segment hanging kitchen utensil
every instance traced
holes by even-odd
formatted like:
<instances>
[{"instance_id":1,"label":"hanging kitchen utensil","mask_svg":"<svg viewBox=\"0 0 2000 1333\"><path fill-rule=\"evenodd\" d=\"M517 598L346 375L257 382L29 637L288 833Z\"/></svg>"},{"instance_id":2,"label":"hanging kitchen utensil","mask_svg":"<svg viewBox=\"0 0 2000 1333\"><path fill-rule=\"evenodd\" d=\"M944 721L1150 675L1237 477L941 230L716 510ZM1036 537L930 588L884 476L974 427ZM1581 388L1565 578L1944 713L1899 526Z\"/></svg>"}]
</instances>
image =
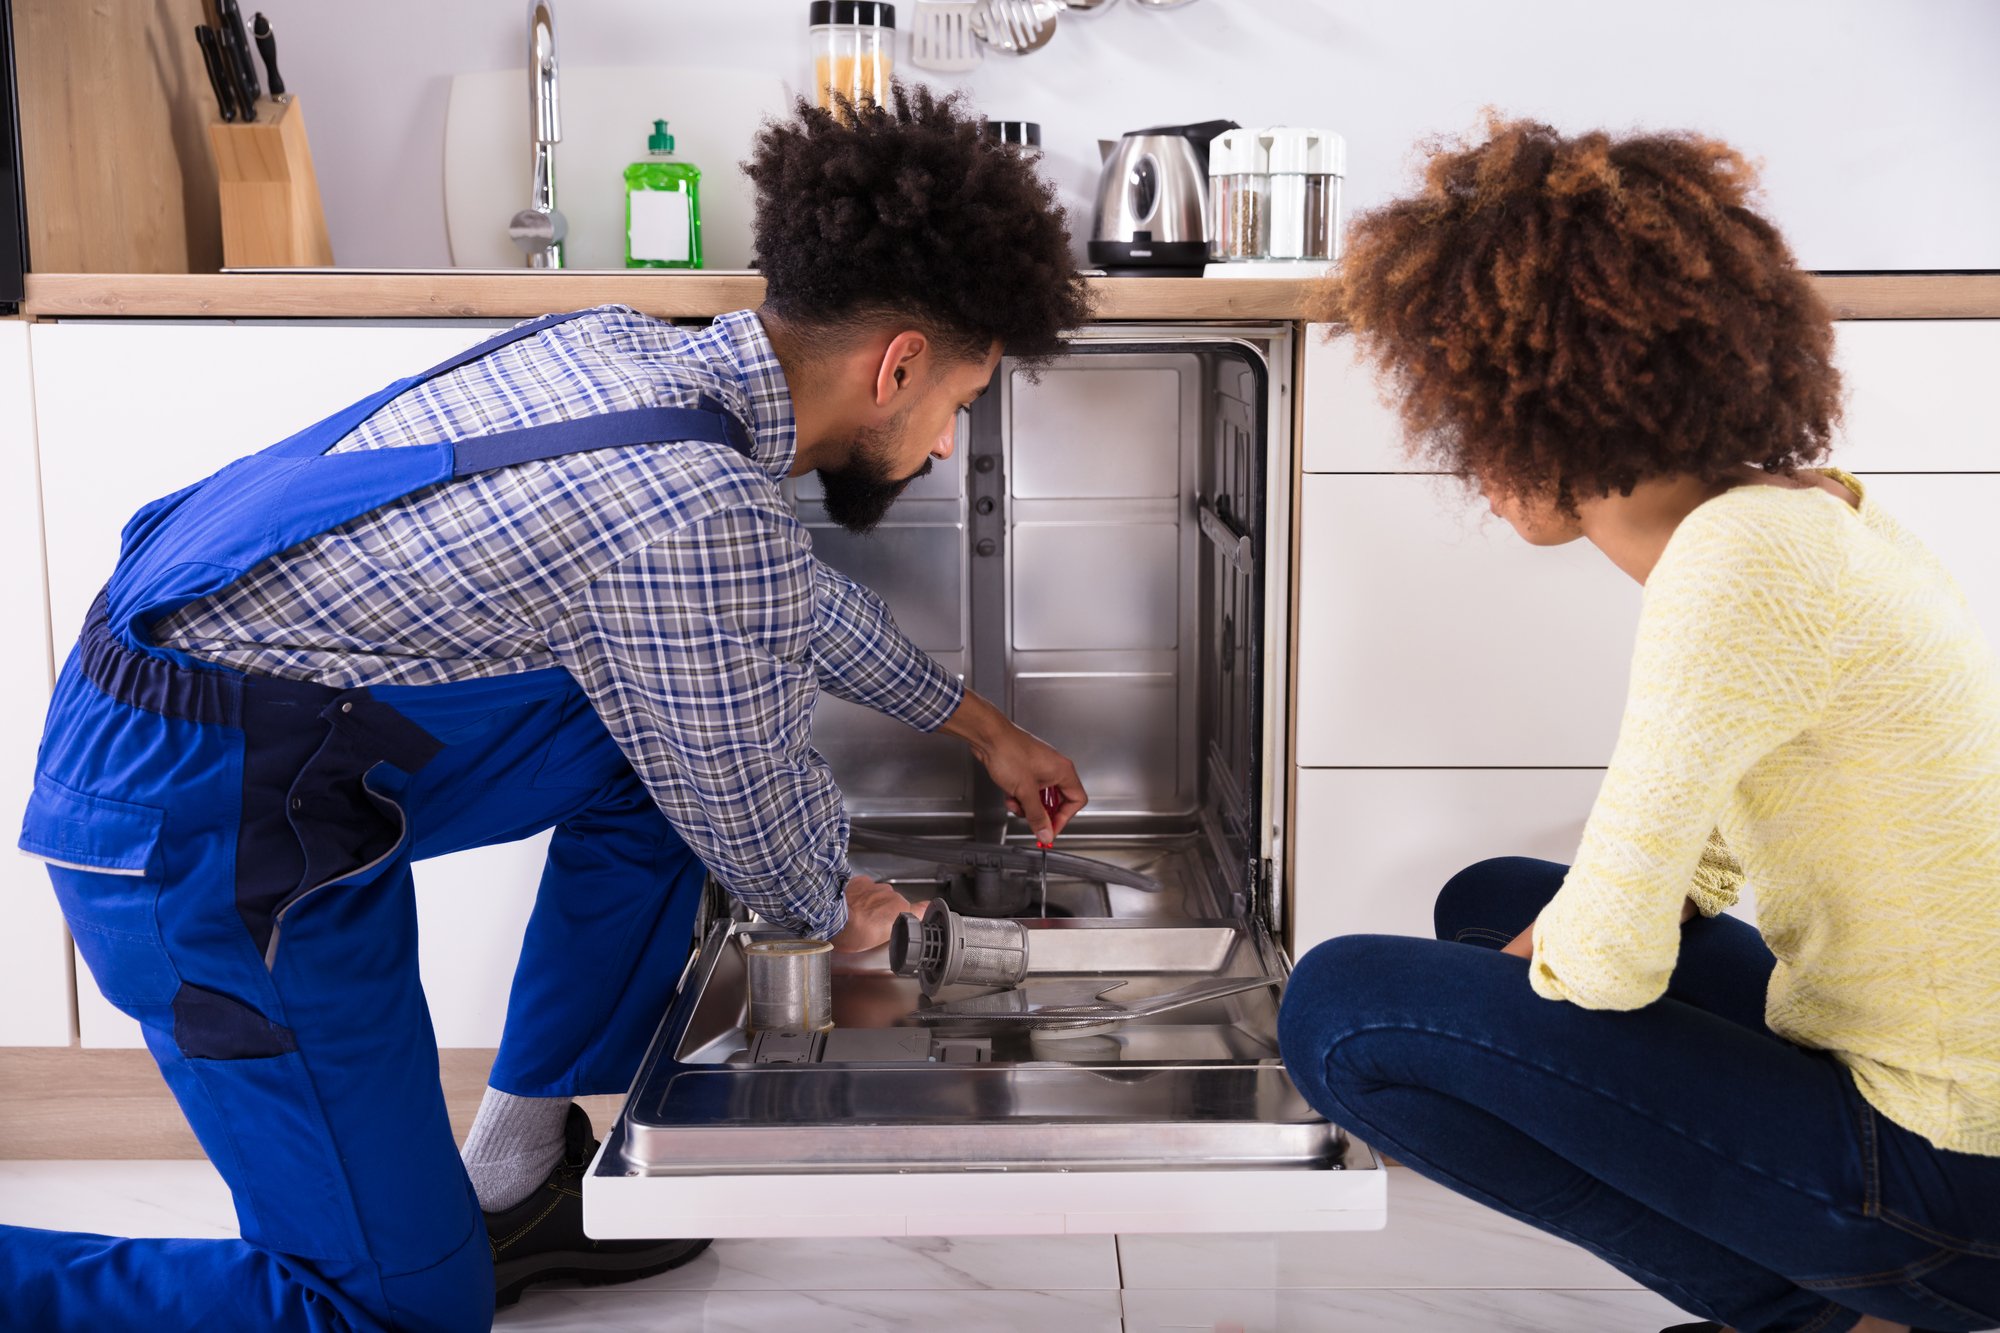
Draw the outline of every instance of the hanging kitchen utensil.
<instances>
[{"instance_id":1,"label":"hanging kitchen utensil","mask_svg":"<svg viewBox=\"0 0 2000 1333\"><path fill-rule=\"evenodd\" d=\"M1025 55L1045 47L1054 36L1057 17L1063 7L1058 0L982 0L969 20L974 36L997 50L1008 54Z\"/></svg>"},{"instance_id":2,"label":"hanging kitchen utensil","mask_svg":"<svg viewBox=\"0 0 2000 1333\"><path fill-rule=\"evenodd\" d=\"M916 16L911 35L910 60L913 65L938 72L960 72L975 67L981 59L980 41L973 31L972 20L981 0L916 0Z\"/></svg>"}]
</instances>

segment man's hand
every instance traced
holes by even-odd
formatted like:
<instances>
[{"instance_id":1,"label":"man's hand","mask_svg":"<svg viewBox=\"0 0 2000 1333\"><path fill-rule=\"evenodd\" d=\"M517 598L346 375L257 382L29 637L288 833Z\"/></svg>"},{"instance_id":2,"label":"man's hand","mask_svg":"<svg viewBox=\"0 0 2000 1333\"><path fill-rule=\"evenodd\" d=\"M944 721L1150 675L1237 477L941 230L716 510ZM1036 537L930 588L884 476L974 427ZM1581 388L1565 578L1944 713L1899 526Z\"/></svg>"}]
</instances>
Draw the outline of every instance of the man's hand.
<instances>
[{"instance_id":1,"label":"man's hand","mask_svg":"<svg viewBox=\"0 0 2000 1333\"><path fill-rule=\"evenodd\" d=\"M1025 819L1038 842L1051 844L1073 816L1083 808L1088 798L1072 762L1045 742L1013 724L988 701L968 690L958 708L939 729L964 739L1007 798L1008 808ZM1062 793L1062 803L1052 819L1039 798L1042 788L1056 788Z\"/></svg>"},{"instance_id":2,"label":"man's hand","mask_svg":"<svg viewBox=\"0 0 2000 1333\"><path fill-rule=\"evenodd\" d=\"M849 880L844 891L849 915L846 925L830 941L836 952L858 953L879 947L887 942L896 917L904 913L921 913L922 905L914 906L892 886L874 880L864 875L856 875Z\"/></svg>"}]
</instances>

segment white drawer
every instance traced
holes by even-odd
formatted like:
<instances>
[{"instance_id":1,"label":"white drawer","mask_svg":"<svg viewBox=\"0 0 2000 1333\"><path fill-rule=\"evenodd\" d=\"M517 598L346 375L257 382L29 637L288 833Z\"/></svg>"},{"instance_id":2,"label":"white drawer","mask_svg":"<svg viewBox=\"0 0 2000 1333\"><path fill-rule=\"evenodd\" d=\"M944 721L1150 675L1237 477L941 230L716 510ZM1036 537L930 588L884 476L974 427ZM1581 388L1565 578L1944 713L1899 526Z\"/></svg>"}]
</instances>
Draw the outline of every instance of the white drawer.
<instances>
[{"instance_id":1,"label":"white drawer","mask_svg":"<svg viewBox=\"0 0 2000 1333\"><path fill-rule=\"evenodd\" d=\"M27 324L0 319L0 463L16 481L0 493L0 556L11 574L0 590L0 612L11 630L3 680L13 704L0 726L0 808L15 829L29 798L51 675L45 620L41 519L35 486L35 441ZM24 856L8 855L0 879L0 1046L67 1046L71 1038L68 943L44 864Z\"/></svg>"},{"instance_id":2,"label":"white drawer","mask_svg":"<svg viewBox=\"0 0 2000 1333\"><path fill-rule=\"evenodd\" d=\"M1294 959L1325 938L1364 932L1432 937L1432 909L1438 891L1459 870L1490 857L1520 855L1567 863L1573 858L1603 775L1600 769L1436 770L1301 769L1296 772L1297 824L1290 916Z\"/></svg>"},{"instance_id":3,"label":"white drawer","mask_svg":"<svg viewBox=\"0 0 2000 1333\"><path fill-rule=\"evenodd\" d=\"M277 441L404 375L415 373L495 332L494 327L442 324L431 327L81 322L31 326L47 538L50 616L59 658L73 642L87 608L115 564L121 527L136 508Z\"/></svg>"},{"instance_id":4,"label":"white drawer","mask_svg":"<svg viewBox=\"0 0 2000 1333\"><path fill-rule=\"evenodd\" d=\"M1370 472L1411 470L1413 466L1403 454L1400 421L1395 411L1381 401L1372 369L1358 364L1350 337L1327 341L1328 324L1308 324L1303 345L1303 420L1302 465L1305 472Z\"/></svg>"},{"instance_id":5,"label":"white drawer","mask_svg":"<svg viewBox=\"0 0 2000 1333\"><path fill-rule=\"evenodd\" d=\"M1836 363L1842 369L1846 411L1830 461L1851 471L2000 471L2000 393L1993 370L2000 365L2000 320L1855 320L1836 323ZM1372 370L1357 364L1350 338L1325 341L1326 325L1311 325L1304 344L1304 422L1303 467L1306 472L1402 472L1416 468L1403 452L1397 414L1382 403Z\"/></svg>"},{"instance_id":6,"label":"white drawer","mask_svg":"<svg viewBox=\"0 0 2000 1333\"><path fill-rule=\"evenodd\" d=\"M1585 541L1554 549L1532 548L1450 479L1425 475L1305 476L1301 519L1297 763L1306 766L1600 766L1609 760L1622 710L1641 589Z\"/></svg>"},{"instance_id":7,"label":"white drawer","mask_svg":"<svg viewBox=\"0 0 2000 1333\"><path fill-rule=\"evenodd\" d=\"M1845 321L1836 325L1837 361L1843 372L1847 402L1846 417L1837 435L1831 461L1850 471L2000 471L2000 320Z\"/></svg>"}]
</instances>

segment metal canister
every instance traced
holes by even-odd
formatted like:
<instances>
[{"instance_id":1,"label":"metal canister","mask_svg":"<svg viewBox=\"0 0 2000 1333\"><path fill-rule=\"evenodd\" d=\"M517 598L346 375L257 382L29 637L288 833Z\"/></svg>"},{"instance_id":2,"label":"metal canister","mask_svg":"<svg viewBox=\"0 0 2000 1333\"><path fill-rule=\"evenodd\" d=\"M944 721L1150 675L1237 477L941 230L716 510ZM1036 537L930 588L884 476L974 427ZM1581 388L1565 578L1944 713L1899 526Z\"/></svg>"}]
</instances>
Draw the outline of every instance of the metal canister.
<instances>
[{"instance_id":1,"label":"metal canister","mask_svg":"<svg viewBox=\"0 0 2000 1333\"><path fill-rule=\"evenodd\" d=\"M748 995L748 1027L751 1032L793 1031L804 1032L832 1029L831 966L832 945L826 942L784 938L747 939L742 945Z\"/></svg>"}]
</instances>

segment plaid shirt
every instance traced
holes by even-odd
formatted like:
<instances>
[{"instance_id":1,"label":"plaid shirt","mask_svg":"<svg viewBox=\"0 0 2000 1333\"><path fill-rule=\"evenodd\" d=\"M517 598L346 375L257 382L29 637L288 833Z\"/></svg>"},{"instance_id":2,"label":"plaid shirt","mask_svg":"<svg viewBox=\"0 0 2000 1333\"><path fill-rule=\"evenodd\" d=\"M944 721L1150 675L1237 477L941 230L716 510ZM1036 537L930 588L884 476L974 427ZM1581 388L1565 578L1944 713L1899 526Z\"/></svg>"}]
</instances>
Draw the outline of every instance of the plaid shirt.
<instances>
[{"instance_id":1,"label":"plaid shirt","mask_svg":"<svg viewBox=\"0 0 2000 1333\"><path fill-rule=\"evenodd\" d=\"M791 402L776 355L754 312L733 312L701 330L683 329L610 305L507 347L400 395L334 447L340 451L422 444L629 408L691 405L706 391L752 427L754 461L722 445L688 442L603 450L532 462L425 488L269 559L225 591L176 611L153 626L155 641L239 670L341 686L444 683L562 666L575 678L673 826L734 895L764 916L809 936L828 937L845 923L848 820L827 764L810 743L819 688L931 731L957 708L963 686L899 632L882 600L819 561L783 490L797 447Z\"/></svg>"}]
</instances>

